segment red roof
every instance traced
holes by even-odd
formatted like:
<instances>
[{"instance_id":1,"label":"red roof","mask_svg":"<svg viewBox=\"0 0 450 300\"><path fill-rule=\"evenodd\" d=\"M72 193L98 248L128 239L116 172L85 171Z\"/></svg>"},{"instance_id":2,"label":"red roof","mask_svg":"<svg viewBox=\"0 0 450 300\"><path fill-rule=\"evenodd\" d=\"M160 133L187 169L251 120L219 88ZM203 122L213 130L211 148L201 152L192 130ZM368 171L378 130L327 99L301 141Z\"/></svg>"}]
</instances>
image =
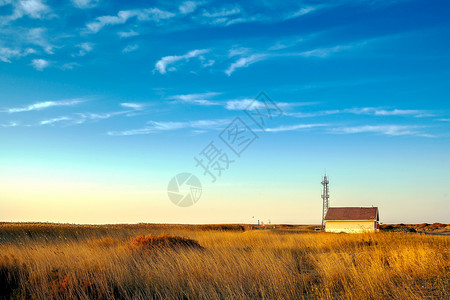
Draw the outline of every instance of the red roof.
<instances>
[{"instance_id":1,"label":"red roof","mask_svg":"<svg viewBox=\"0 0 450 300\"><path fill-rule=\"evenodd\" d=\"M378 207L329 207L326 215L325 220L378 220Z\"/></svg>"}]
</instances>

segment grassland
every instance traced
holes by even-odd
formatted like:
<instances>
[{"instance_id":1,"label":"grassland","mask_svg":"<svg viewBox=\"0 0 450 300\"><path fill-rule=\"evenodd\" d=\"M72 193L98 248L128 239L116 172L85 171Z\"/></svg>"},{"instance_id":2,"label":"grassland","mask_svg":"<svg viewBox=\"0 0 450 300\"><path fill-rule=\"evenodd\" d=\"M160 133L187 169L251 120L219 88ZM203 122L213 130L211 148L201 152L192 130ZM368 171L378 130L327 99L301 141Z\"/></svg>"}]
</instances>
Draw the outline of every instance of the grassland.
<instances>
[{"instance_id":1,"label":"grassland","mask_svg":"<svg viewBox=\"0 0 450 300\"><path fill-rule=\"evenodd\" d=\"M450 237L399 232L382 232L375 234L330 234L313 232L313 226L278 228L274 230L256 230L244 225L204 226L169 225L151 225L147 224L129 225L84 226L53 224L24 224L0 223L0 299L154 299L317 299L450 299Z\"/></svg>"}]
</instances>

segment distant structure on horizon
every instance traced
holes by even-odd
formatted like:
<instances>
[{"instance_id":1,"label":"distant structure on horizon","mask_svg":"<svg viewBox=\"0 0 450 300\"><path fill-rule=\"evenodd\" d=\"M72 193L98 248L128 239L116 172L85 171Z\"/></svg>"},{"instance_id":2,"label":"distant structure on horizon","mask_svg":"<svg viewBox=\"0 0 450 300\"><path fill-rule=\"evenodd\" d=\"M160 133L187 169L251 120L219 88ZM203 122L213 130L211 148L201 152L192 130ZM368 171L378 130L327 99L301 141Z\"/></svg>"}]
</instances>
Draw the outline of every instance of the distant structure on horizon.
<instances>
[{"instance_id":1,"label":"distant structure on horizon","mask_svg":"<svg viewBox=\"0 0 450 300\"><path fill-rule=\"evenodd\" d=\"M323 231L324 229L324 225L325 217L327 213L329 206L329 188L328 186L329 182L327 177L325 172L325 174L321 183L323 186L322 198L323 202L322 219L322 223L321 227Z\"/></svg>"},{"instance_id":2,"label":"distant structure on horizon","mask_svg":"<svg viewBox=\"0 0 450 300\"><path fill-rule=\"evenodd\" d=\"M329 181L325 172L325 174L321 182L323 189L321 197L323 202L322 217L322 224L321 228L326 232L333 232L338 233L343 232L350 233L371 232L375 232L379 231L379 214L378 207L329 207Z\"/></svg>"}]
</instances>

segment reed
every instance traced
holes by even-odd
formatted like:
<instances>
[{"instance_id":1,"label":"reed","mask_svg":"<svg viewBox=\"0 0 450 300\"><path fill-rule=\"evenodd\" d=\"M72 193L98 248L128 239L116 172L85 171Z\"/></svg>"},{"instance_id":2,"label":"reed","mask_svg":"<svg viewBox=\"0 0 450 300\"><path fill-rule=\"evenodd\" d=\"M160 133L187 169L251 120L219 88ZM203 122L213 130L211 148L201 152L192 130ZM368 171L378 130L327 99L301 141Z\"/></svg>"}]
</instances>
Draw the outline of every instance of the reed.
<instances>
[{"instance_id":1,"label":"reed","mask_svg":"<svg viewBox=\"0 0 450 300\"><path fill-rule=\"evenodd\" d=\"M406 299L450 299L450 264L449 237L395 232L382 232L375 234L332 234L285 230L244 230L239 226L234 230L212 226L209 231L207 226L161 225L120 225L86 226L55 224L20 224L2 223L0 227L0 298L11 299L178 299L228 299L232 298L289 299L309 299L313 298L330 299L376 299L383 298Z\"/></svg>"}]
</instances>

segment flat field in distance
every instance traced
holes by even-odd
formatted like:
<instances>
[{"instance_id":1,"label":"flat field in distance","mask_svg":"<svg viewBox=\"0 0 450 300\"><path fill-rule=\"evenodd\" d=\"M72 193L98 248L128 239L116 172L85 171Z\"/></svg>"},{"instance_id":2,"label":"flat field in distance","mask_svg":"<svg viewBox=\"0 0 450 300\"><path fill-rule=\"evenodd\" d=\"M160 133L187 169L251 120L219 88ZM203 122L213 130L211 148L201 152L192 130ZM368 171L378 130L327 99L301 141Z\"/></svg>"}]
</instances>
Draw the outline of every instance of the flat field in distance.
<instances>
[{"instance_id":1,"label":"flat field in distance","mask_svg":"<svg viewBox=\"0 0 450 300\"><path fill-rule=\"evenodd\" d=\"M407 225L389 227L377 234L334 234L314 232L315 226L305 226L271 225L260 231L249 225L169 225L147 224L125 225L78 225L35 223L0 223L0 299L189 299L281 299L309 299L313 298L330 299L450 299L450 236L408 232L398 232ZM435 225L437 231L443 231L448 225ZM417 226L417 231L428 226Z\"/></svg>"}]
</instances>

